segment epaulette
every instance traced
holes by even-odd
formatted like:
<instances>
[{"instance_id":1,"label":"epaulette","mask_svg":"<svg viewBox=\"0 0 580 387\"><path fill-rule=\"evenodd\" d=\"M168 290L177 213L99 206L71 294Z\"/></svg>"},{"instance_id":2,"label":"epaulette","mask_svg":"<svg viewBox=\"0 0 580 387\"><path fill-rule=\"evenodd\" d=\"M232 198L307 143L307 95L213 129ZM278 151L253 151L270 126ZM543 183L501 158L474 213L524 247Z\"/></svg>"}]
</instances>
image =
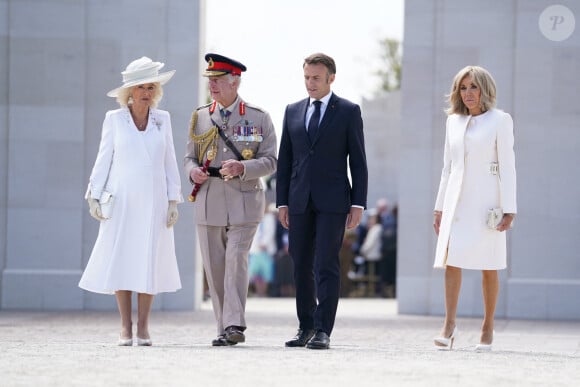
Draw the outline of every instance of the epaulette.
<instances>
[{"instance_id":1,"label":"epaulette","mask_svg":"<svg viewBox=\"0 0 580 387\"><path fill-rule=\"evenodd\" d=\"M212 103L208 103L208 104L200 106L201 107L196 108L196 110L200 110L204 108L206 108L212 105Z\"/></svg>"},{"instance_id":2,"label":"epaulette","mask_svg":"<svg viewBox=\"0 0 580 387\"><path fill-rule=\"evenodd\" d=\"M245 102L246 107L250 108L254 110L257 110L263 113L266 113L266 111L262 108L252 104Z\"/></svg>"}]
</instances>

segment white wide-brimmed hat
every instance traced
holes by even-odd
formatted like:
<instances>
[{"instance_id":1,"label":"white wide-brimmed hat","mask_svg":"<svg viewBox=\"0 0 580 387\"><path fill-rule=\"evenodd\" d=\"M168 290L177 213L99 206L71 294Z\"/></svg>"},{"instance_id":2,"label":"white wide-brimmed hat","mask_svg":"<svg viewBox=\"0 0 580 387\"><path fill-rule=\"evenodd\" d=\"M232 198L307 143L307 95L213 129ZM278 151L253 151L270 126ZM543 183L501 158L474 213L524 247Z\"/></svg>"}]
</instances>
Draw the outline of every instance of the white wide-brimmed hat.
<instances>
[{"instance_id":1,"label":"white wide-brimmed hat","mask_svg":"<svg viewBox=\"0 0 580 387\"><path fill-rule=\"evenodd\" d=\"M119 90L142 84L159 82L162 85L169 81L176 71L174 70L162 73L158 71L163 68L165 64L160 62L154 62L149 58L144 56L136 60L132 61L122 73L123 81L123 85L108 92L106 96L113 97L117 97Z\"/></svg>"}]
</instances>

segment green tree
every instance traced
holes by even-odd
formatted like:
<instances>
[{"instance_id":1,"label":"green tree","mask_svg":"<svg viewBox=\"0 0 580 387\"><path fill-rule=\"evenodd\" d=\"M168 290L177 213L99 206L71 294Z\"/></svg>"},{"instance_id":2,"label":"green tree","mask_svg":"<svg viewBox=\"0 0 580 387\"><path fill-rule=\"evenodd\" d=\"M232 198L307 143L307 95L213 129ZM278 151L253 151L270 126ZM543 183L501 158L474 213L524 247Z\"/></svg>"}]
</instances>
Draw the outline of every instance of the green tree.
<instances>
[{"instance_id":1,"label":"green tree","mask_svg":"<svg viewBox=\"0 0 580 387\"><path fill-rule=\"evenodd\" d=\"M400 89L401 83L402 57L402 51L401 42L395 39L390 38L386 38L379 41L381 48L381 60L384 65L381 69L377 71L377 75L381 78L381 84L380 91L391 91Z\"/></svg>"}]
</instances>

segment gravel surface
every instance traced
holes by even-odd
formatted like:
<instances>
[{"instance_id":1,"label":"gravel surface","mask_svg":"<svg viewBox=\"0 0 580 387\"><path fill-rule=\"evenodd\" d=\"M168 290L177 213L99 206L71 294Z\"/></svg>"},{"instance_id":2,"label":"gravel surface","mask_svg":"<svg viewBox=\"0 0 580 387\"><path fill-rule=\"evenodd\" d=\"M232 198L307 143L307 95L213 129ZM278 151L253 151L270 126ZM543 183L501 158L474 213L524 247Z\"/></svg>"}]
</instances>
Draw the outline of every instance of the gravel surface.
<instances>
[{"instance_id":1,"label":"gravel surface","mask_svg":"<svg viewBox=\"0 0 580 387\"><path fill-rule=\"evenodd\" d=\"M442 317L397 315L397 301L386 299L341 299L330 351L284 347L284 341L293 336L297 328L293 299L250 298L247 305L247 320L246 343L231 347L210 347L216 331L210 302L204 302L200 310L193 312L153 311L150 330L153 347L118 347L116 343L120 324L117 312L34 312L0 311L0 386L295 386L486 386L574 386L580 379L580 321L561 322L549 321L497 320L493 353L480 353L473 351L479 337L480 319L458 318L459 334L453 351L434 350L432 339L438 332L442 322Z\"/></svg>"}]
</instances>

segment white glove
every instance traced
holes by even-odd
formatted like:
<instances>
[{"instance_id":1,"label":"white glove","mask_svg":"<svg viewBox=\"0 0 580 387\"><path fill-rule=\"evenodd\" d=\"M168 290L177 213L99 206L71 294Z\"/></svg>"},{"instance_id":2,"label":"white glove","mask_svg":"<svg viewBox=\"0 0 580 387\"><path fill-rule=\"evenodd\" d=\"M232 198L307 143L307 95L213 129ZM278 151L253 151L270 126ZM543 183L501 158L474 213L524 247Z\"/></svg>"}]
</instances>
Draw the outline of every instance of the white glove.
<instances>
[{"instance_id":1,"label":"white glove","mask_svg":"<svg viewBox=\"0 0 580 387\"><path fill-rule=\"evenodd\" d=\"M90 215L94 218L99 221L102 221L106 219L102 216L102 214L100 204L98 200L93 198L89 196L87 199L87 201L89 205L90 211Z\"/></svg>"},{"instance_id":2,"label":"white glove","mask_svg":"<svg viewBox=\"0 0 580 387\"><path fill-rule=\"evenodd\" d=\"M169 203L167 217L167 227L169 228L171 227L177 222L178 218L177 201L173 200L170 200Z\"/></svg>"}]
</instances>

